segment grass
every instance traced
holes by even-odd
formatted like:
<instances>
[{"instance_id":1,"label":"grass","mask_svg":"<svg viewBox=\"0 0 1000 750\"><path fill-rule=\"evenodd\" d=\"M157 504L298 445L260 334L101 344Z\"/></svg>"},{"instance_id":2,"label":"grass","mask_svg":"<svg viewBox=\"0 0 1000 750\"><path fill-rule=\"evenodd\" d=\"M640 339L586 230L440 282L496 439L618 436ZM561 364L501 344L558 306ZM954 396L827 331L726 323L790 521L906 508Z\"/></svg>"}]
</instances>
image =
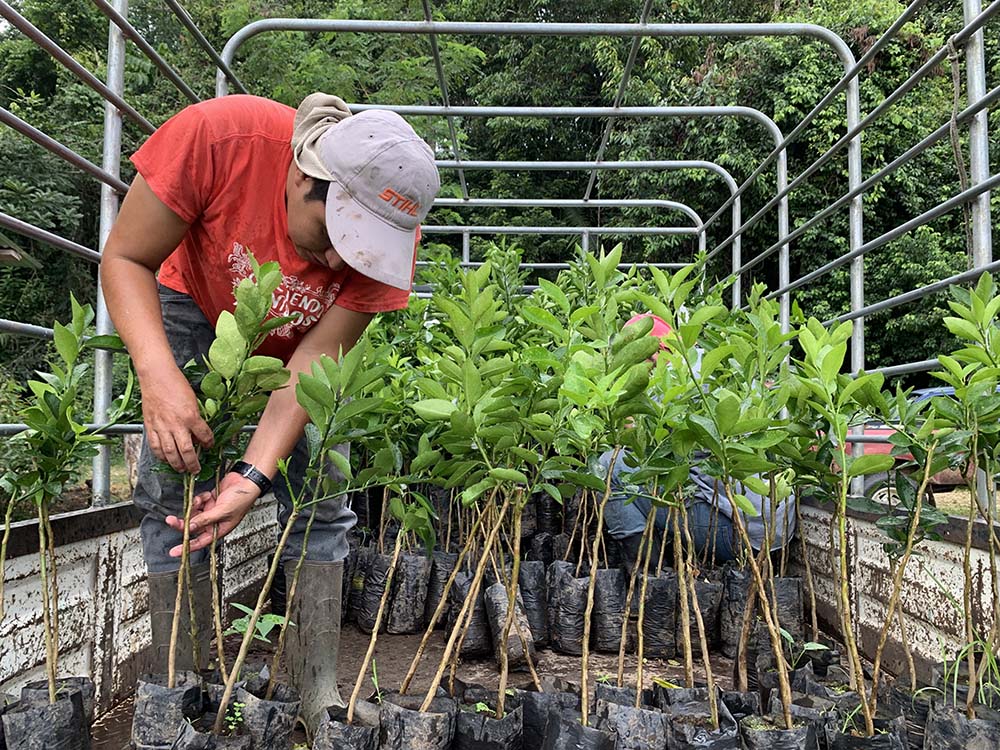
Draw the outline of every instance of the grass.
<instances>
[{"instance_id":1,"label":"grass","mask_svg":"<svg viewBox=\"0 0 1000 750\"><path fill-rule=\"evenodd\" d=\"M953 516L964 519L969 518L970 498L968 489L964 487L956 487L951 491L935 491L934 496L935 504L939 510Z\"/></svg>"}]
</instances>

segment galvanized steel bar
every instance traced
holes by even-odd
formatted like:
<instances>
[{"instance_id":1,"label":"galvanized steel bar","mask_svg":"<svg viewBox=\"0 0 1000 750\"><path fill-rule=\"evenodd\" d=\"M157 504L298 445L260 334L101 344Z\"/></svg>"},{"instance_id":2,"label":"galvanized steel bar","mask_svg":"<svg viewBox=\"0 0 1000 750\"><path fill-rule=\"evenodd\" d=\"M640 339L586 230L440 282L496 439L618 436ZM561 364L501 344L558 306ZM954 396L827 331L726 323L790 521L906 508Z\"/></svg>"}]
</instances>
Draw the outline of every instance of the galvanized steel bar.
<instances>
[{"instance_id":1,"label":"galvanized steel bar","mask_svg":"<svg viewBox=\"0 0 1000 750\"><path fill-rule=\"evenodd\" d=\"M802 286L830 271L905 234L913 229L923 225L962 204L970 201L980 194L1000 185L1000 174L996 174L984 182L970 188L943 202L905 223L864 244L860 247L837 258L812 272L792 282L784 289L772 291L767 298L772 298L780 293L786 293Z\"/></svg>"},{"instance_id":2,"label":"galvanized steel bar","mask_svg":"<svg viewBox=\"0 0 1000 750\"><path fill-rule=\"evenodd\" d=\"M832 47L847 70L842 81L796 129L796 135L829 103L843 86L850 86L854 75L863 68L855 59L845 41L829 29L813 24L606 24L405 22L385 21L267 19L246 25L230 38L223 51L224 60L231 62L240 46L249 38L265 31L288 30L299 31L421 33L433 34L448 33L489 35L518 34L577 36L601 35L642 37L695 36L799 36L810 37L823 41ZM707 227L732 204L772 160L778 160L780 173L786 145L793 139L781 137L780 132L774 151L755 173L713 216ZM779 208L779 243L786 234L780 227L788 227L787 198L783 198L784 208ZM889 41L887 37L878 41L863 58L866 64ZM217 96L225 95L228 89L225 79L220 73L217 77ZM902 14L906 19L916 13L925 0L917 0ZM741 263L740 253L733 250L733 270ZM848 96L848 118L853 117L850 108L858 102ZM739 298L739 280L734 291L734 307ZM890 30L902 24L902 17Z\"/></svg>"},{"instance_id":3,"label":"galvanized steel bar","mask_svg":"<svg viewBox=\"0 0 1000 750\"><path fill-rule=\"evenodd\" d=\"M74 255L95 263L100 262L100 254L79 244L2 212L0 212L0 227L5 227L19 234L67 251Z\"/></svg>"},{"instance_id":4,"label":"galvanized steel bar","mask_svg":"<svg viewBox=\"0 0 1000 750\"><path fill-rule=\"evenodd\" d=\"M845 72L841 79L785 137L779 147L775 148L755 169L740 187L737 194L741 195L771 163L775 161L779 151L792 143L833 100L839 93L843 92L856 77L892 39L898 30L915 15L927 0L915 0L857 62L846 43L834 46L845 68ZM720 216L727 204L723 204L717 212L706 221L706 226L711 227ZM859 126L842 139L848 141L862 130Z\"/></svg>"},{"instance_id":5,"label":"galvanized steel bar","mask_svg":"<svg viewBox=\"0 0 1000 750\"><path fill-rule=\"evenodd\" d=\"M239 47L250 38L258 34L271 31L328 32L376 32L410 34L520 35L526 36L709 37L788 36L811 37L830 45L842 60L855 62L847 44L834 32L816 24L788 23L760 23L639 24L484 22L440 22L273 18L253 22L243 27L229 39L222 52L222 58L227 64L232 62ZM217 75L217 96L224 96L228 90L224 77Z\"/></svg>"},{"instance_id":6,"label":"galvanized steel bar","mask_svg":"<svg viewBox=\"0 0 1000 750\"><path fill-rule=\"evenodd\" d=\"M990 193L982 193L971 206L972 220L972 256L974 266L984 266L992 261L992 247ZM982 110L974 116L969 125L969 143L970 153L969 176L971 185L979 184L989 177L988 111ZM972 35L965 44L967 90L967 104L974 104L986 97L986 80L984 46L984 32L980 30ZM963 14L966 25L982 14L981 0L963 0Z\"/></svg>"},{"instance_id":7,"label":"galvanized steel bar","mask_svg":"<svg viewBox=\"0 0 1000 750\"><path fill-rule=\"evenodd\" d=\"M471 236L469 232L462 232L462 261L465 263L469 263L471 256Z\"/></svg>"},{"instance_id":8,"label":"galvanized steel bar","mask_svg":"<svg viewBox=\"0 0 1000 750\"><path fill-rule=\"evenodd\" d=\"M107 0L92 0L102 12L113 23L118 27L123 35L135 44L166 77L193 103L201 101L200 97L188 86L168 62L159 55L138 30L133 27L122 14L117 11Z\"/></svg>"},{"instance_id":9,"label":"galvanized steel bar","mask_svg":"<svg viewBox=\"0 0 1000 750\"><path fill-rule=\"evenodd\" d=\"M786 195L794 191L823 166L855 136L862 132L903 96L908 93L925 77L938 69L947 56L948 50L945 46L930 58L902 84L890 94L854 127L849 129L839 140L790 182L785 191L778 192L767 203L745 222L744 227L750 229ZM1000 11L1000 0L995 0L978 18L951 37L952 42L957 43L968 38L990 18ZM709 259L739 237L730 235L709 253ZM785 139L786 143L790 141L799 129L798 125ZM705 221L708 228L714 223L714 215ZM859 62L859 66L871 54L870 50ZM866 180L865 188L875 183ZM797 235L793 232L789 240L793 240ZM827 217L832 211L822 213ZM838 203L838 208L845 203ZM942 132L947 133L947 127Z\"/></svg>"},{"instance_id":10,"label":"galvanized steel bar","mask_svg":"<svg viewBox=\"0 0 1000 750\"><path fill-rule=\"evenodd\" d=\"M616 267L620 270L627 270L635 267L642 268L681 269L691 264L682 262L666 263L642 262L638 261L633 263L619 263ZM570 268L571 264L563 262L521 262L518 267L530 269L563 270ZM463 261L458 265L469 268L480 267L486 262L482 261ZM434 261L417 261L417 266L426 266L433 265Z\"/></svg>"},{"instance_id":11,"label":"galvanized steel bar","mask_svg":"<svg viewBox=\"0 0 1000 750\"><path fill-rule=\"evenodd\" d=\"M699 160L647 160L598 162L584 161L540 161L535 162L519 161L465 161L460 165L466 170L529 171L564 171L615 170L660 170L703 169L722 177L730 191L732 198L732 231L735 236L732 246L732 269L738 269L742 261L741 243L742 209L741 199L736 193L739 186L729 172L715 162ZM741 275L737 274L732 287L732 308L738 307L742 294ZM439 169L458 169L457 161L439 160L435 162Z\"/></svg>"},{"instance_id":12,"label":"galvanized steel bar","mask_svg":"<svg viewBox=\"0 0 1000 750\"><path fill-rule=\"evenodd\" d=\"M842 196L791 232L787 240L792 242L816 224L829 216L852 200L855 196L860 195L950 133L950 123L945 123L891 162L862 182L859 186ZM966 123L975 113L983 110L1000 100L1000 86L997 86L975 104L969 106L955 118L960 125ZM774 253L780 246L776 243L763 251L740 267L740 271L748 270ZM744 226L750 226L749 219Z\"/></svg>"},{"instance_id":13,"label":"galvanized steel bar","mask_svg":"<svg viewBox=\"0 0 1000 750\"><path fill-rule=\"evenodd\" d=\"M88 433L95 433L99 432L109 435L140 434L143 428L143 424L125 424L107 425L87 424L84 430ZM0 436L12 436L28 430L28 425L23 423L2 423L0 426Z\"/></svg>"},{"instance_id":14,"label":"galvanized steel bar","mask_svg":"<svg viewBox=\"0 0 1000 750\"><path fill-rule=\"evenodd\" d=\"M88 173L123 194L128 191L128 185L38 129L23 120L5 108L0 107L0 121L62 159Z\"/></svg>"},{"instance_id":15,"label":"galvanized steel bar","mask_svg":"<svg viewBox=\"0 0 1000 750\"><path fill-rule=\"evenodd\" d=\"M139 113L119 96L113 92L97 78L17 11L5 0L0 0L0 15L72 72L79 79L107 100L111 102L150 135L156 128Z\"/></svg>"},{"instance_id":16,"label":"galvanized steel bar","mask_svg":"<svg viewBox=\"0 0 1000 750\"><path fill-rule=\"evenodd\" d=\"M621 107L636 58L641 45L642 36L635 36L632 40L629 52L618 89L612 105L615 108ZM595 158L595 162L600 163L603 158L615 120L609 118L604 129ZM598 172L594 169L590 175L583 199L590 199L595 184ZM640 16L640 25L646 25L653 0L645 0Z\"/></svg>"},{"instance_id":17,"label":"galvanized steel bar","mask_svg":"<svg viewBox=\"0 0 1000 750\"><path fill-rule=\"evenodd\" d=\"M951 286L977 280L984 273L1000 270L1000 261L993 261L987 264L970 269L924 286L869 305L861 310L843 314L826 322L827 325L853 319L896 307L909 302L921 299L934 293L946 290Z\"/></svg>"},{"instance_id":18,"label":"galvanized steel bar","mask_svg":"<svg viewBox=\"0 0 1000 750\"><path fill-rule=\"evenodd\" d=\"M112 400L113 382L113 353L106 350L96 350L94 356L94 390L93 423L101 425L106 424ZM104 111L104 133L102 165L105 170L117 177L120 170L122 131L122 114L107 102ZM107 86L119 96L124 90L125 31L113 17L109 26L107 72ZM99 447L93 462L92 493L95 507L110 503L110 447L105 445ZM120 196L108 186L103 184L101 191L99 235L99 248L102 253L118 213ZM114 330L104 297L102 279L99 271L95 322L97 335L111 334ZM115 5L111 10L124 21L128 11L128 0L113 0Z\"/></svg>"},{"instance_id":19,"label":"galvanized steel bar","mask_svg":"<svg viewBox=\"0 0 1000 750\"><path fill-rule=\"evenodd\" d=\"M439 50L436 35L430 34L429 39L436 70L438 81L442 96L442 103L447 107L450 103L447 85ZM456 161L461 161L461 154L453 118L449 117L447 123L453 151ZM459 167L458 174L462 195L465 199L469 197L464 171ZM423 0L423 7L426 21L433 21L429 0Z\"/></svg>"},{"instance_id":20,"label":"galvanized steel bar","mask_svg":"<svg viewBox=\"0 0 1000 750\"><path fill-rule=\"evenodd\" d=\"M618 108L598 107L458 107L366 105L350 104L352 110L380 109L394 111L402 115L460 114L466 116L477 116L598 117L644 116L708 117L721 116L737 116L749 118L764 125L771 135L776 146L787 141L774 121L756 108L733 106L669 107L622 107ZM787 281L790 275L789 228L789 206L787 192L787 155L783 148L779 150L776 169L777 191L784 194L778 201L778 242L774 249L784 249L779 260L779 276ZM741 263L741 251L738 247L733 250L733 272L738 276L733 291L733 307L738 306L741 294L740 273L745 267ZM789 323L790 297L783 297L781 304L782 325L787 330ZM735 229L730 241L740 236L748 224L734 221ZM724 205L732 205L737 199L740 192L738 188ZM851 174L860 180L860 161ZM726 243L705 256L708 260Z\"/></svg>"},{"instance_id":21,"label":"galvanized steel bar","mask_svg":"<svg viewBox=\"0 0 1000 750\"><path fill-rule=\"evenodd\" d=\"M177 0L164 0L178 19L192 35L198 45L208 54L215 64L217 69L217 77L224 81L228 78L240 93L245 94L249 93L229 65L219 54L200 30L195 22Z\"/></svg>"},{"instance_id":22,"label":"galvanized steel bar","mask_svg":"<svg viewBox=\"0 0 1000 750\"><path fill-rule=\"evenodd\" d=\"M686 204L674 201L659 199L528 199L503 198L499 199L487 198L458 199L453 198L436 198L433 206L449 207L453 208L466 206L471 207L562 207L586 208L639 207L666 208L682 212L694 222L695 226L700 228L702 224L699 214Z\"/></svg>"},{"instance_id":23,"label":"galvanized steel bar","mask_svg":"<svg viewBox=\"0 0 1000 750\"><path fill-rule=\"evenodd\" d=\"M893 366L874 368L868 372L880 373L887 378L918 372L923 372L935 369L940 365L939 359L935 358L916 362L905 363Z\"/></svg>"},{"instance_id":24,"label":"galvanized steel bar","mask_svg":"<svg viewBox=\"0 0 1000 750\"><path fill-rule=\"evenodd\" d=\"M694 227L573 227L539 226L431 225L421 225L421 234L461 234L467 232L473 234L506 234L570 235L588 233L619 235L659 236L678 235L696 236L701 229Z\"/></svg>"},{"instance_id":25,"label":"galvanized steel bar","mask_svg":"<svg viewBox=\"0 0 1000 750\"><path fill-rule=\"evenodd\" d=\"M41 338L52 339L54 335L53 329L45 327L14 321L4 319L0 319L0 332Z\"/></svg>"}]
</instances>

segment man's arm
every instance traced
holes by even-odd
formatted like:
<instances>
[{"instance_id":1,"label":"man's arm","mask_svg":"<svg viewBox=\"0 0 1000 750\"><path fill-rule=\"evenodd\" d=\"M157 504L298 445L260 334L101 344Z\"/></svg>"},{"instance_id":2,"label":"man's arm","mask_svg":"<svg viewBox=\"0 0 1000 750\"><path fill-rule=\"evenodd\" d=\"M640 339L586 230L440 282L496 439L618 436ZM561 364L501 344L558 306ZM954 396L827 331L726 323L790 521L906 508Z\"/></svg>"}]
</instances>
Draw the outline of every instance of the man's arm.
<instances>
[{"instance_id":1,"label":"man's arm","mask_svg":"<svg viewBox=\"0 0 1000 750\"><path fill-rule=\"evenodd\" d=\"M195 395L184 375L175 363L164 329L160 308L155 275L161 264L179 245L190 226L155 196L141 175L136 177L125 198L105 246L101 263L102 284L110 315L133 360L142 391L142 406L147 440L154 454L180 472L197 472L200 468L194 441L206 446L212 444L212 432L200 416Z\"/></svg>"},{"instance_id":2,"label":"man's arm","mask_svg":"<svg viewBox=\"0 0 1000 750\"><path fill-rule=\"evenodd\" d=\"M323 354L338 358L340 350L346 352L354 346L373 317L372 313L361 313L333 305L307 333L288 362L291 378L288 386L272 393L255 432L244 455L244 459L272 479L277 472L277 460L289 456L303 433L308 416L297 401L295 389L299 373L309 371L312 364ZM218 498L213 492L201 494L194 503L198 512L191 520L191 551L206 547L212 542L212 527L218 525L218 536L222 537L238 525L260 494L257 486L237 474L228 473L220 484ZM170 515L166 522L177 530L183 530L183 520ZM173 556L179 556L182 548L178 545L169 552Z\"/></svg>"}]
</instances>

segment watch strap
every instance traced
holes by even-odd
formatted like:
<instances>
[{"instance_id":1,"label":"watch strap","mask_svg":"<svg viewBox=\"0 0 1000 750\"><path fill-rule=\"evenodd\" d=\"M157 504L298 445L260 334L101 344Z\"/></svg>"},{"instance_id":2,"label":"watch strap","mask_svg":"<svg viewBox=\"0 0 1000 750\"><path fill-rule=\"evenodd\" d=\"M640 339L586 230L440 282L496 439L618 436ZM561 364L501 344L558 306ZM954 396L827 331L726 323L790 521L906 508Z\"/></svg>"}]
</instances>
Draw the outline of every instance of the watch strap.
<instances>
[{"instance_id":1,"label":"watch strap","mask_svg":"<svg viewBox=\"0 0 1000 750\"><path fill-rule=\"evenodd\" d=\"M260 490L261 495L267 494L271 490L272 484L271 480L262 472L253 465L241 460L233 463L229 471L234 472L254 483Z\"/></svg>"}]
</instances>

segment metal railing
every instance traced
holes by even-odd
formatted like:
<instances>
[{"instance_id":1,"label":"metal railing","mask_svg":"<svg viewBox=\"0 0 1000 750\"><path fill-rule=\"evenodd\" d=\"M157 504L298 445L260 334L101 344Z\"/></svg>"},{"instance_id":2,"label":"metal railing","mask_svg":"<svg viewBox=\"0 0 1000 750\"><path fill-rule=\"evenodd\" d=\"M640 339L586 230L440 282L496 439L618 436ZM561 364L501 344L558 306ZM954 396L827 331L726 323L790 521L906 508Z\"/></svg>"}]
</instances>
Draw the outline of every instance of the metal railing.
<instances>
[{"instance_id":1,"label":"metal railing","mask_svg":"<svg viewBox=\"0 0 1000 750\"><path fill-rule=\"evenodd\" d=\"M684 213L691 224L551 226L427 224L423 234L462 235L462 266L473 266L469 239L476 234L578 235L585 249L599 236L691 236L705 263L730 247L734 284L732 305L742 303L741 277L776 257L778 284L769 294L781 300L781 323L787 328L792 293L848 265L850 308L826 321L855 320L850 363L854 372L865 368L865 317L940 293L951 284L972 281L985 271L1000 270L992 255L990 193L1000 182L1000 174L990 174L987 114L1000 98L1000 87L988 89L982 29L1000 12L1000 0L983 9L981 0L962 0L963 26L863 118L860 108L860 81L874 61L924 7L927 0L914 0L857 60L844 40L828 29L812 24L648 24L649 0L644 1L637 24L433 22L428 0L423 1L424 21L269 19L251 23L232 36L219 54L176 0L164 0L216 68L216 96L227 95L230 86L247 93L233 69L241 46L257 34L286 32L423 35L428 41L441 95L440 105L351 104L352 111L380 108L403 114L445 118L453 158L438 160L439 169L455 171L462 197L437 199L436 206L458 209L465 207L646 208ZM838 81L787 134L766 114L748 106L692 107L623 107L624 97L642 39L671 37L726 38L767 36L798 37L829 46L843 70ZM612 107L509 107L453 106L437 40L450 35L604 36L632 42ZM37 44L105 101L104 146L100 167L7 110L0 108L0 122L101 182L101 216L97 251L0 212L0 227L91 261L98 261L127 185L120 178L122 118L127 118L148 134L155 127L126 101L123 83L124 49L133 43L189 101L198 101L197 94L128 21L127 0L93 0L109 20L107 80L102 82L4 0L0 0L0 17ZM763 126L773 142L769 152L740 183L716 162L702 160L660 159L633 162L604 160L614 124L622 118L745 118ZM864 259L899 238L966 205L971 209L971 269L882 300L865 300ZM463 117L585 117L605 120L590 161L498 161L466 159L461 150L460 128ZM875 238L864 241L864 195L942 140L960 134L968 141L968 178L955 194ZM941 66L964 55L964 107L866 179L862 171L860 138ZM719 176L726 183L729 198L710 206L680 204L666 196L627 196L617 200L591 198L600 170L704 170ZM504 199L471 195L466 175L473 171L543 170L588 172L587 184L580 198ZM790 258L795 242L846 208L848 251L792 280ZM847 192L791 228L789 197L842 155L846 158ZM842 94L844 98L843 132L831 146L790 180L786 152ZM93 426L101 428L111 396L111 353L97 353ZM777 225L765 248L744 260L744 239L750 230L759 230L774 211ZM743 201L772 168L775 174L774 191L744 220ZM109 492L107 453L94 461L94 504L107 503ZM52 336L51 329L28 322L0 320L0 331L29 336ZM936 360L894 363L880 369L887 377L931 369ZM99 293L97 331L110 332L111 324ZM731 229L709 247L708 234L720 232L720 221L729 212ZM529 269L564 268L560 263L525 263ZM0 424L0 434L9 434L23 426ZM138 430L137 424L117 427L118 434ZM650 263L675 268L680 263Z\"/></svg>"}]
</instances>

